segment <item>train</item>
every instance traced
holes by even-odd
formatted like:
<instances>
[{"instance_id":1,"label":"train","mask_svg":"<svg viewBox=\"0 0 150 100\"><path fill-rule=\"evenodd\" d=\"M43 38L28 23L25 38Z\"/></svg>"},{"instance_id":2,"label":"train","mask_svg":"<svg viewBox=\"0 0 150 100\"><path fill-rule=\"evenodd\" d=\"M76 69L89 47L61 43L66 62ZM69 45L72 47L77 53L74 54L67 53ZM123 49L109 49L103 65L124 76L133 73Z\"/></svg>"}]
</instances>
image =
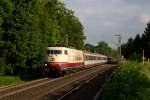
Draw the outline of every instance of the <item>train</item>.
<instances>
[{"instance_id":1,"label":"train","mask_svg":"<svg viewBox=\"0 0 150 100\"><path fill-rule=\"evenodd\" d=\"M102 64L107 63L107 56L103 55L104 54L93 53L81 50L73 49L75 48L61 47L47 47L45 56L44 69L46 70L47 74L52 73L57 73L59 75L64 74L65 71L70 69L81 68L88 68L92 66Z\"/></svg>"},{"instance_id":2,"label":"train","mask_svg":"<svg viewBox=\"0 0 150 100\"><path fill-rule=\"evenodd\" d=\"M117 64L117 61L112 57L107 57L107 64Z\"/></svg>"}]
</instances>

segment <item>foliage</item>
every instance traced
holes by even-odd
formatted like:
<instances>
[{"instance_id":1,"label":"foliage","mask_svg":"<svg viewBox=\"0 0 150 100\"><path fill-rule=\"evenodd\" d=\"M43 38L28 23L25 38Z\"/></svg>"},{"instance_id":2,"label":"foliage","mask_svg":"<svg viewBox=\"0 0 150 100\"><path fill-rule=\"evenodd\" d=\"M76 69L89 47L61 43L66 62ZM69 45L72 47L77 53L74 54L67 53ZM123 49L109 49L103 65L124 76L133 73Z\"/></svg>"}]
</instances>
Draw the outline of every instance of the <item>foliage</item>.
<instances>
[{"instance_id":1,"label":"foliage","mask_svg":"<svg viewBox=\"0 0 150 100\"><path fill-rule=\"evenodd\" d=\"M84 45L84 49L88 51L95 52L96 52L95 47L94 45L90 44L89 45L88 43Z\"/></svg>"},{"instance_id":2,"label":"foliage","mask_svg":"<svg viewBox=\"0 0 150 100\"><path fill-rule=\"evenodd\" d=\"M150 46L150 22L148 22L147 27L146 27L144 32L141 37L138 33L134 39L132 38L129 39L128 42L122 45L122 53L124 56L124 57L128 59L133 58L135 58L130 56L135 55L135 53L137 54L139 58L138 57L138 60L143 60L142 59L142 52L144 49L145 53L144 52L145 56L147 59L150 58L150 52L149 54ZM137 59L135 59L133 60L137 60ZM132 61L133 59L131 59Z\"/></svg>"},{"instance_id":3,"label":"foliage","mask_svg":"<svg viewBox=\"0 0 150 100\"><path fill-rule=\"evenodd\" d=\"M116 55L116 50L114 50L109 46L107 42L103 41L97 43L99 44L95 46L91 44L86 44L84 45L84 49L89 51L103 54L114 57L116 57L117 53Z\"/></svg>"},{"instance_id":4,"label":"foliage","mask_svg":"<svg viewBox=\"0 0 150 100\"><path fill-rule=\"evenodd\" d=\"M101 43L100 41L96 47L96 50L97 52L106 54L106 55L110 53L112 50L108 45L109 44L104 41L101 41Z\"/></svg>"},{"instance_id":5,"label":"foliage","mask_svg":"<svg viewBox=\"0 0 150 100\"><path fill-rule=\"evenodd\" d=\"M104 91L102 95L102 100L149 100L150 98L150 77L148 77L148 73L150 73L150 65L143 65L136 62L127 62L125 63L120 65L119 67L112 77L112 79L107 82L104 88Z\"/></svg>"},{"instance_id":6,"label":"foliage","mask_svg":"<svg viewBox=\"0 0 150 100\"><path fill-rule=\"evenodd\" d=\"M69 37L69 45L75 47L79 49L82 49L85 37L83 31L83 27L82 25L76 16L74 16L74 12L65 7L65 5L58 0L0 0L0 71L1 75L23 74L23 73L27 74L31 70L40 67L44 60L45 48L49 46L57 46L55 45L63 46L65 45L66 35L70 36Z\"/></svg>"},{"instance_id":7,"label":"foliage","mask_svg":"<svg viewBox=\"0 0 150 100\"><path fill-rule=\"evenodd\" d=\"M134 52L134 53L131 54L129 58L130 60L135 61L140 61L141 60L140 57L139 53Z\"/></svg>"},{"instance_id":8,"label":"foliage","mask_svg":"<svg viewBox=\"0 0 150 100\"><path fill-rule=\"evenodd\" d=\"M15 76L0 76L0 81L1 79L0 84L0 86L11 85L23 82L19 77Z\"/></svg>"}]
</instances>

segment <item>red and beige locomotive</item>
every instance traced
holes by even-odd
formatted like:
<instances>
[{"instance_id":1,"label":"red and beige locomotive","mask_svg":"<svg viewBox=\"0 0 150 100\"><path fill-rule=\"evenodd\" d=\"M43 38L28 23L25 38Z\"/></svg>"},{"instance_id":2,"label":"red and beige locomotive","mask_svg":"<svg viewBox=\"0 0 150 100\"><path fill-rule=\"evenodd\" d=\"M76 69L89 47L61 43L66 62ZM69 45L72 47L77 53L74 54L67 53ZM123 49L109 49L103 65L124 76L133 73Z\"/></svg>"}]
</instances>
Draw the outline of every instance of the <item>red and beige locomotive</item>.
<instances>
[{"instance_id":1,"label":"red and beige locomotive","mask_svg":"<svg viewBox=\"0 0 150 100\"><path fill-rule=\"evenodd\" d=\"M85 67L90 67L92 65L96 65L104 63L108 62L107 61L107 56L101 54L97 54L88 52L85 52L81 50L71 49L73 48L61 47L48 47L47 50L45 61L45 65L44 63L45 68L49 69L48 70L60 72L70 69Z\"/></svg>"}]
</instances>

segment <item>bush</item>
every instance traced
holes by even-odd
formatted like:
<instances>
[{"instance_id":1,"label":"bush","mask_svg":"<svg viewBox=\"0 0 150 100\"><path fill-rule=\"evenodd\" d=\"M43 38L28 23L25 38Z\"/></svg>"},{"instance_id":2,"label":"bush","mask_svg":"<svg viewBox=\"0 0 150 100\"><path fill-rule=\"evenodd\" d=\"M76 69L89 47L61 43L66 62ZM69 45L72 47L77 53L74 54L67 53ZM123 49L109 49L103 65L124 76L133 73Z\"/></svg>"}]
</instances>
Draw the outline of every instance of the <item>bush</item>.
<instances>
[{"instance_id":1,"label":"bush","mask_svg":"<svg viewBox=\"0 0 150 100\"><path fill-rule=\"evenodd\" d=\"M147 74L144 74L145 69L144 71L145 66L136 62L128 62L124 64L121 64L118 69L114 74L112 78L109 82L106 83L102 96L102 100L149 100L150 98L150 80L147 76Z\"/></svg>"},{"instance_id":2,"label":"bush","mask_svg":"<svg viewBox=\"0 0 150 100\"><path fill-rule=\"evenodd\" d=\"M17 76L0 76L0 81L1 79L0 84L0 86L10 85L15 84L22 82L24 82Z\"/></svg>"}]
</instances>

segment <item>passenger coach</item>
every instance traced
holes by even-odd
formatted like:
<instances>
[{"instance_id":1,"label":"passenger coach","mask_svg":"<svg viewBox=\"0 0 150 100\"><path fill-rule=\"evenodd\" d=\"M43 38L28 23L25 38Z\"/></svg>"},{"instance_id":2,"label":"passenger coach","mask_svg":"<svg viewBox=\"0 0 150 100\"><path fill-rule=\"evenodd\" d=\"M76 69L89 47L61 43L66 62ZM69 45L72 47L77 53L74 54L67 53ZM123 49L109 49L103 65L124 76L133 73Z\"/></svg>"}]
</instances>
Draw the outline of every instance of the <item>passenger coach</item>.
<instances>
[{"instance_id":1,"label":"passenger coach","mask_svg":"<svg viewBox=\"0 0 150 100\"><path fill-rule=\"evenodd\" d=\"M92 53L88 52L84 52L84 66L89 67L87 66L95 65L102 64L107 62L107 56L105 56L101 54Z\"/></svg>"}]
</instances>

